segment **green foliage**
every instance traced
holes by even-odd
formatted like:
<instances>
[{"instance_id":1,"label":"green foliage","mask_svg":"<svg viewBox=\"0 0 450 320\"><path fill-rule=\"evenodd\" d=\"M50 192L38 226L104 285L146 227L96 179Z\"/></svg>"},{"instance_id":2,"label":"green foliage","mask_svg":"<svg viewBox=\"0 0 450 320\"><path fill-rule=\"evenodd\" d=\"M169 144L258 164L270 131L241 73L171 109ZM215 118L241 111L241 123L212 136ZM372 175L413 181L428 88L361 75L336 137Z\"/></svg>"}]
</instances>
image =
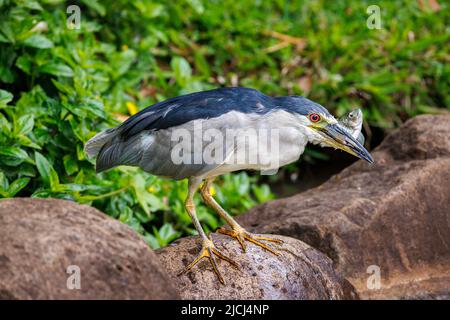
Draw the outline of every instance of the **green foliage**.
<instances>
[{"instance_id":1,"label":"green foliage","mask_svg":"<svg viewBox=\"0 0 450 320\"><path fill-rule=\"evenodd\" d=\"M167 181L147 174L138 169L122 167L96 175L93 160L86 159L83 149L84 143L98 131L117 125L126 115L168 97L224 85L239 85L253 87L272 95L302 94L326 106L339 115L356 106L364 107L365 117L373 127L391 128L410 116L449 106L448 83L449 16L448 4L442 1L438 11L419 8L417 2L401 1L380 1L383 30L371 30L366 27L368 1L351 2L327 1L208 1L196 0L168 1L120 0L108 2L89 0L77 2L81 9L81 29L68 29L66 9L71 3L60 0L0 0L0 197L26 196L62 198L93 205L131 226L143 235L152 247L163 246L181 235L193 234L194 230L183 207L187 181ZM272 197L268 186L255 184L256 178L243 173L223 177L215 187L217 199L236 215ZM220 225L216 217L196 199L199 217L209 231ZM309 158L321 158L320 154L309 151Z\"/></svg>"}]
</instances>

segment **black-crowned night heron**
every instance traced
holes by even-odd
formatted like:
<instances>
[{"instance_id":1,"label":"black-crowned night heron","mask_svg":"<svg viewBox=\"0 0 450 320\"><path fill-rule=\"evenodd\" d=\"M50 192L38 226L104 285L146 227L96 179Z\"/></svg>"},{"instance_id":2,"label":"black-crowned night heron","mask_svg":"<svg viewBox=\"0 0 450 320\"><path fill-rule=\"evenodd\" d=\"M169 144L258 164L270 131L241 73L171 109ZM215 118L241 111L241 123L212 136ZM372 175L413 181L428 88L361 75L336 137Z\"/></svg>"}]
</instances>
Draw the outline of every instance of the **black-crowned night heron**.
<instances>
[{"instance_id":1,"label":"black-crowned night heron","mask_svg":"<svg viewBox=\"0 0 450 320\"><path fill-rule=\"evenodd\" d=\"M338 122L324 107L301 96L271 97L256 90L236 87L237 88L222 88L175 97L146 108L128 119L117 127L101 132L87 142L85 150L89 156L97 156L97 172L103 171L119 165L138 166L151 174L178 179L188 178L188 194L185 204L186 209L202 239L202 249L196 259L185 268L181 273L188 271L204 257L208 258L220 281L224 282L217 265L215 257L226 261L237 267L236 263L218 250L212 241L205 233L197 217L193 197L199 186L204 202L226 221L231 229L219 228L219 232L236 238L245 252L246 240L278 255L275 249L262 241L279 243L283 241L274 238L251 234L236 222L215 200L210 193L210 187L214 178L222 174L239 170L250 169L268 172L295 161L299 158L308 142L343 150L369 162L373 162L372 157L356 138L360 135L361 125L354 119L362 119L362 114L358 113L344 118L342 123Z\"/></svg>"}]
</instances>

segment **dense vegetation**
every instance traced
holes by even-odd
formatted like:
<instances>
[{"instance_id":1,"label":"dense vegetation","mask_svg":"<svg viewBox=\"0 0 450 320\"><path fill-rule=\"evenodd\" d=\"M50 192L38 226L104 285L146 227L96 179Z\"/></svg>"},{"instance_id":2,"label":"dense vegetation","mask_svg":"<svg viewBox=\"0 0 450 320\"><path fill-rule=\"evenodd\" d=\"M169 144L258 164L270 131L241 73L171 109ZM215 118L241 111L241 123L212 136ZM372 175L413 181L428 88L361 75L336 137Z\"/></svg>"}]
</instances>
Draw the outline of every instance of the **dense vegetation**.
<instances>
[{"instance_id":1,"label":"dense vegetation","mask_svg":"<svg viewBox=\"0 0 450 320\"><path fill-rule=\"evenodd\" d=\"M448 86L449 72L449 7L444 1L380 1L382 24L381 30L366 28L368 1L212 1L192 0L170 1L120 0L104 2L96 0L69 2L64 1L0 0L0 197L28 196L62 198L93 205L135 228L154 247L162 246L183 234L193 234L193 229L183 207L187 181L174 182L160 179L133 168L121 167L96 176L93 160L88 160L83 152L84 143L98 131L115 125L140 109L171 96L227 85L252 87L273 95L301 94L319 102L338 115L356 106L362 107L369 127L388 129L419 113L438 111L449 106ZM216 195L223 205L236 214L273 197L267 186L255 184L257 177L241 173L224 177L217 182ZM219 225L218 219L203 206L198 209L200 221L211 231ZM70 4L77 4L81 9L80 30L66 21L74 13L65 11ZM320 156L311 151L309 157Z\"/></svg>"}]
</instances>

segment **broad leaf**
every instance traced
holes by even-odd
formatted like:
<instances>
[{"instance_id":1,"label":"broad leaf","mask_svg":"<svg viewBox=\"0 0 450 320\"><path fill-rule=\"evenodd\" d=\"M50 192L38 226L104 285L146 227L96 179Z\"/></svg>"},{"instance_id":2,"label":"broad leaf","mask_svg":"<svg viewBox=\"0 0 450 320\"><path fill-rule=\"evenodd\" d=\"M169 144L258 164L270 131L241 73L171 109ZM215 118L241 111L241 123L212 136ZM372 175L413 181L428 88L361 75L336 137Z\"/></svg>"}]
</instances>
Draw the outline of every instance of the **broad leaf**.
<instances>
[{"instance_id":1,"label":"broad leaf","mask_svg":"<svg viewBox=\"0 0 450 320\"><path fill-rule=\"evenodd\" d=\"M40 67L39 70L40 72L45 73L51 74L56 76L67 77L73 77L73 70L68 66L64 64L51 62Z\"/></svg>"},{"instance_id":2,"label":"broad leaf","mask_svg":"<svg viewBox=\"0 0 450 320\"><path fill-rule=\"evenodd\" d=\"M36 166L43 180L44 184L52 189L53 191L58 189L59 183L59 178L55 170L44 156L38 152L35 152L35 158Z\"/></svg>"},{"instance_id":3,"label":"broad leaf","mask_svg":"<svg viewBox=\"0 0 450 320\"><path fill-rule=\"evenodd\" d=\"M30 182L30 178L26 178L25 177L17 179L11 183L8 189L8 193L10 197L13 197L21 190Z\"/></svg>"},{"instance_id":4,"label":"broad leaf","mask_svg":"<svg viewBox=\"0 0 450 320\"><path fill-rule=\"evenodd\" d=\"M22 149L18 147L0 147L0 164L2 163L9 166L16 166L28 159L28 154Z\"/></svg>"},{"instance_id":5,"label":"broad leaf","mask_svg":"<svg viewBox=\"0 0 450 320\"><path fill-rule=\"evenodd\" d=\"M52 41L43 35L35 34L28 38L23 41L23 44L27 46L42 49L52 48L54 46Z\"/></svg>"},{"instance_id":6,"label":"broad leaf","mask_svg":"<svg viewBox=\"0 0 450 320\"><path fill-rule=\"evenodd\" d=\"M0 108L5 106L13 99L13 95L9 92L5 90L1 90L0 88Z\"/></svg>"}]
</instances>

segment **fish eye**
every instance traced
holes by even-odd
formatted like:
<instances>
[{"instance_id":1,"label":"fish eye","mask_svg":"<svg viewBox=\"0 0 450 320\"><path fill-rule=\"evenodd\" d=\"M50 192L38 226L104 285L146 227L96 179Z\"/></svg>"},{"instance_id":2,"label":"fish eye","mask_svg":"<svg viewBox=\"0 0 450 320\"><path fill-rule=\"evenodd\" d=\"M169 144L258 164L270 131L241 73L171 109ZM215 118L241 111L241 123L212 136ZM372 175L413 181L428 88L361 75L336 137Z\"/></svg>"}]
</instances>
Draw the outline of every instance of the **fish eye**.
<instances>
[{"instance_id":1,"label":"fish eye","mask_svg":"<svg viewBox=\"0 0 450 320\"><path fill-rule=\"evenodd\" d=\"M309 115L309 117L310 121L315 123L321 120L320 114L319 116L317 113L313 113Z\"/></svg>"}]
</instances>

